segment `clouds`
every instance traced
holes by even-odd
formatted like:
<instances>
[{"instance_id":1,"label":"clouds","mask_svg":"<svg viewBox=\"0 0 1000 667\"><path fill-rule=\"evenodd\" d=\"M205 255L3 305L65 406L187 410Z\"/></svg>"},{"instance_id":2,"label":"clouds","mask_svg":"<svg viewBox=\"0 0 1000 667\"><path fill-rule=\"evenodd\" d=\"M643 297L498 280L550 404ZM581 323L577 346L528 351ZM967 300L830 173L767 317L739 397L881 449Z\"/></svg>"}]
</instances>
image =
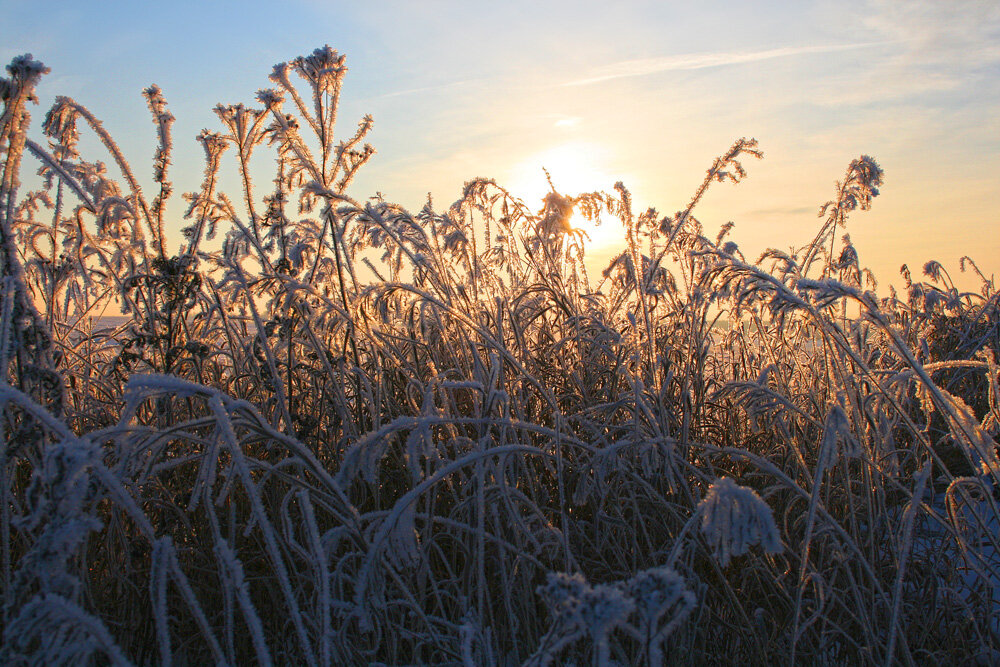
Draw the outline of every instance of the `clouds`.
<instances>
[{"instance_id":1,"label":"clouds","mask_svg":"<svg viewBox=\"0 0 1000 667\"><path fill-rule=\"evenodd\" d=\"M970 66L997 60L1000 56L997 39L1000 35L1000 6L992 0L986 1L953 0L947 3L934 0L914 0L904 3L887 0L875 0L861 18L861 23L879 34L907 45L905 59L918 63L934 63L947 62L964 66Z\"/></svg>"},{"instance_id":2,"label":"clouds","mask_svg":"<svg viewBox=\"0 0 1000 667\"><path fill-rule=\"evenodd\" d=\"M874 0L858 17L858 22L868 33L896 43L898 47L892 50L888 60L873 71L870 77L872 87L882 91L881 98L948 92L949 97L965 88L980 99L984 96L998 99L995 68L1000 62L1000 5L992 0L986 1L954 0L950 2L931 0L915 0L903 3L890 0Z\"/></svg>"}]
</instances>

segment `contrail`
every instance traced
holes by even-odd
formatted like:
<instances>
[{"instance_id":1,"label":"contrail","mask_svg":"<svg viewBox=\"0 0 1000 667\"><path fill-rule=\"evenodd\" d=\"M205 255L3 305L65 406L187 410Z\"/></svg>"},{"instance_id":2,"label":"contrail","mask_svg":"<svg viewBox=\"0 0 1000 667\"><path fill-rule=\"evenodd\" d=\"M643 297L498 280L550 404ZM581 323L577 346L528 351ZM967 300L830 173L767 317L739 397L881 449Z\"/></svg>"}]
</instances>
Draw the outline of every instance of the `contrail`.
<instances>
[{"instance_id":1,"label":"contrail","mask_svg":"<svg viewBox=\"0 0 1000 667\"><path fill-rule=\"evenodd\" d=\"M641 76L668 71L691 70L726 66L771 59L801 55L853 50L885 44L887 42L870 42L853 44L795 47L786 47L750 52L730 52L686 54L656 58L628 60L615 63L596 69L590 77L561 84L565 86L583 86L620 78Z\"/></svg>"}]
</instances>

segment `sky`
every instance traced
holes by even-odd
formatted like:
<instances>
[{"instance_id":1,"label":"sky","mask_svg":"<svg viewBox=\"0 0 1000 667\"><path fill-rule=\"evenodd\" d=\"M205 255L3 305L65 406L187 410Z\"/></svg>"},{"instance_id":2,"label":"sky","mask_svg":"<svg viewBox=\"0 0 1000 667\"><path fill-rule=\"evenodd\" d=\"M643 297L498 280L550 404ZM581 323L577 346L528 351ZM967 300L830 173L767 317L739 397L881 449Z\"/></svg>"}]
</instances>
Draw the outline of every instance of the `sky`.
<instances>
[{"instance_id":1,"label":"sky","mask_svg":"<svg viewBox=\"0 0 1000 667\"><path fill-rule=\"evenodd\" d=\"M960 257L968 254L986 274L1000 278L1000 3L959 1L631 2L451 1L345 3L332 0L117 2L0 0L0 61L29 52L53 70L41 83L33 128L37 139L44 110L57 95L69 95L98 115L150 189L155 132L140 92L152 82L161 86L175 116L173 180L177 193L197 190L202 169L196 136L202 128L222 129L211 110L217 102L253 104L256 90L267 87L271 66L328 44L347 56L348 71L339 116L341 136L348 136L366 112L376 119L369 139L378 151L348 191L359 200L379 193L411 209L420 209L429 192L440 209L458 198L465 180L492 177L530 204L537 202L547 189L543 166L564 194L611 189L619 179L631 190L637 210L652 206L665 215L684 208L713 160L741 136L757 138L765 159L745 161L745 182L713 186L694 213L710 234L732 220L731 237L751 260L768 247L786 250L809 243L821 224L816 215L853 159L871 154L885 170L885 184L871 211L855 213L846 231L882 286L900 283L899 266L906 262L916 274L927 260L939 260L962 288L979 290L977 281L959 272ZM590 258L597 268L617 251L622 235L608 222L592 232ZM174 197L171 230L178 244L184 202Z\"/></svg>"}]
</instances>

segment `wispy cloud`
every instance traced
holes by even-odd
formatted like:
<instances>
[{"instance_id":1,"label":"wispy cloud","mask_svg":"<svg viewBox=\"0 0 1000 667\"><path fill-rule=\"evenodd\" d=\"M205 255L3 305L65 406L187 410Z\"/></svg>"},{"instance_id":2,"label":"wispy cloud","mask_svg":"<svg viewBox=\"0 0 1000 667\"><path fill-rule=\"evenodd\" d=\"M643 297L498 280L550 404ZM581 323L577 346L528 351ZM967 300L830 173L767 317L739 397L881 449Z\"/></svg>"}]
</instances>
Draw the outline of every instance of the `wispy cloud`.
<instances>
[{"instance_id":1,"label":"wispy cloud","mask_svg":"<svg viewBox=\"0 0 1000 667\"><path fill-rule=\"evenodd\" d=\"M887 42L862 43L818 46L786 47L748 52L725 52L686 54L656 58L628 60L614 63L595 69L589 77L565 83L564 86L583 86L620 78L641 76L670 71L693 70L729 66L758 61L804 55L846 51L883 45Z\"/></svg>"},{"instance_id":2,"label":"wispy cloud","mask_svg":"<svg viewBox=\"0 0 1000 667\"><path fill-rule=\"evenodd\" d=\"M399 90L386 93L376 96L376 99L382 99L433 92L437 92L450 89L460 88L474 82L465 80L461 80L443 84L414 88Z\"/></svg>"},{"instance_id":3,"label":"wispy cloud","mask_svg":"<svg viewBox=\"0 0 1000 667\"><path fill-rule=\"evenodd\" d=\"M756 217L777 217L782 216L799 217L811 214L814 216L819 209L818 205L814 206L808 206L761 208L748 211L748 215Z\"/></svg>"}]
</instances>

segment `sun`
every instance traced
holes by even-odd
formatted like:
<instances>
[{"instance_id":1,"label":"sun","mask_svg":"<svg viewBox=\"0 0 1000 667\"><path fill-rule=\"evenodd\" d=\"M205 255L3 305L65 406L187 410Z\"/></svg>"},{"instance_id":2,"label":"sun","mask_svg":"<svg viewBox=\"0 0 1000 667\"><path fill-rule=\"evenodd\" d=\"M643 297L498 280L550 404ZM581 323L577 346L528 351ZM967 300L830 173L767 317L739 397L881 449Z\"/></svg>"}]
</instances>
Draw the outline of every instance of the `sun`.
<instances>
[{"instance_id":1,"label":"sun","mask_svg":"<svg viewBox=\"0 0 1000 667\"><path fill-rule=\"evenodd\" d=\"M612 191L615 182L622 179L621 175L616 177L601 167L611 162L610 152L599 144L584 142L573 142L559 145L535 154L519 163L513 168L507 181L512 194L521 199L531 208L536 211L541 207L542 199L551 190L544 171L548 171L556 190L561 194L572 196L595 191ZM620 221L609 215L603 215L600 224L586 219L579 210L574 212L570 220L571 226L586 233L590 240L588 247L602 249L624 243L624 230Z\"/></svg>"}]
</instances>

